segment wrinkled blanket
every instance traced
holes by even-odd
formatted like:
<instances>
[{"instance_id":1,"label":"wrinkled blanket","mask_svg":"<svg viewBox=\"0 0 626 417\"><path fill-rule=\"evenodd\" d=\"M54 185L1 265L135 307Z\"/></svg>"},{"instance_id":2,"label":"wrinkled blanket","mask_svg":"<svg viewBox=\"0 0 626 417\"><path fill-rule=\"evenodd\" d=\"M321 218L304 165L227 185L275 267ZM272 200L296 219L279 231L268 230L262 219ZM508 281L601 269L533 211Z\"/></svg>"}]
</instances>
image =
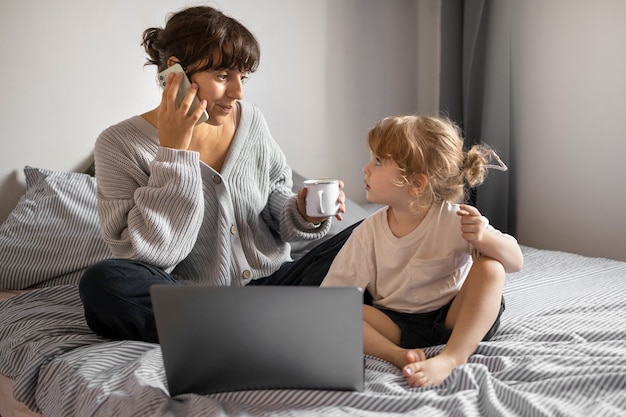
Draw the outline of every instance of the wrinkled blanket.
<instances>
[{"instance_id":1,"label":"wrinkled blanket","mask_svg":"<svg viewBox=\"0 0 626 417\"><path fill-rule=\"evenodd\" d=\"M402 414L412 416L500 416L504 415L537 416L609 416L626 415L626 263L524 247L526 262L524 270L509 277L505 290L507 305L500 330L491 342L482 342L468 363L457 368L441 386L417 389L410 387L398 369L386 362L369 356L365 356L365 391L359 392L290 390L247 391L205 395L186 394L171 398L168 394L159 345L131 341L113 342L94 335L85 324L77 286L60 286L37 289L0 301L0 373L14 380L15 398L46 416L314 416L374 416ZM427 349L428 356L437 353L440 346Z\"/></svg>"}]
</instances>

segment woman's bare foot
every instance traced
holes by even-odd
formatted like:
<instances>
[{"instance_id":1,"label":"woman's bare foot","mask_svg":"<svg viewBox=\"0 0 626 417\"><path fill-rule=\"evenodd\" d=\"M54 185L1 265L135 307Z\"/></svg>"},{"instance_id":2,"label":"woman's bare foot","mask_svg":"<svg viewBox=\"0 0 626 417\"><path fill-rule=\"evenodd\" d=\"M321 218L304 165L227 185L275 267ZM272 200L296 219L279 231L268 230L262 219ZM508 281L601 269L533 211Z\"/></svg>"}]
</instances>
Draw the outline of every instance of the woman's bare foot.
<instances>
[{"instance_id":1,"label":"woman's bare foot","mask_svg":"<svg viewBox=\"0 0 626 417\"><path fill-rule=\"evenodd\" d=\"M440 384L451 374L454 368L458 365L456 360L452 357L443 353L428 359L427 360L420 349L421 356L413 350L407 352L406 357L408 364L402 370L407 379L408 383L412 386L417 387L422 387Z\"/></svg>"}]
</instances>

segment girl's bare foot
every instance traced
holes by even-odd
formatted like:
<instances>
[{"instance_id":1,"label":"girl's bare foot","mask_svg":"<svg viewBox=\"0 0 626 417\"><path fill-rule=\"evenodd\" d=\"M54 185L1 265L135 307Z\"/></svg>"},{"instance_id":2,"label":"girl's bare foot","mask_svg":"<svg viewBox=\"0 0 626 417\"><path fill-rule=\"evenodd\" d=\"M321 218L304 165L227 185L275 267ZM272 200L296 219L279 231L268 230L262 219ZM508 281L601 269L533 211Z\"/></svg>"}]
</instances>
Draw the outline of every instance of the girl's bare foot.
<instances>
[{"instance_id":1,"label":"girl's bare foot","mask_svg":"<svg viewBox=\"0 0 626 417\"><path fill-rule=\"evenodd\" d=\"M406 358L408 363L402 370L407 379L408 383L412 386L417 387L422 387L440 384L451 374L453 370L458 364L454 358L443 353L426 360L423 353L420 349L421 357L412 350L407 352Z\"/></svg>"},{"instance_id":2,"label":"girl's bare foot","mask_svg":"<svg viewBox=\"0 0 626 417\"><path fill-rule=\"evenodd\" d=\"M421 349L411 349L406 351L405 358L407 364L409 364L419 362L426 360L426 356L423 350Z\"/></svg>"}]
</instances>

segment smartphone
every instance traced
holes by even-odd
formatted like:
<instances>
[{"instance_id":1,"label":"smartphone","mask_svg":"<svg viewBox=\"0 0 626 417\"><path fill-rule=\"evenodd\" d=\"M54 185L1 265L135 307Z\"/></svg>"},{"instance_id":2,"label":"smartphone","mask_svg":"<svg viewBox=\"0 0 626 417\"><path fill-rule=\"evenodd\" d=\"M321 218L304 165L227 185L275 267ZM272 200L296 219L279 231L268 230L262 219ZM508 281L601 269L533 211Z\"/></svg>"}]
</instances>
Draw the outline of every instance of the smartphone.
<instances>
[{"instance_id":1,"label":"smartphone","mask_svg":"<svg viewBox=\"0 0 626 417\"><path fill-rule=\"evenodd\" d=\"M158 74L158 81L161 87L165 87L168 74L174 72L174 73L183 72L183 77L178 91L176 100L177 106L180 106L189 89L191 84L181 65L176 63ZM197 96L195 96L189 110L188 114L192 114L200 104L200 102ZM209 115L205 110L196 124L203 123L209 119Z\"/></svg>"}]
</instances>

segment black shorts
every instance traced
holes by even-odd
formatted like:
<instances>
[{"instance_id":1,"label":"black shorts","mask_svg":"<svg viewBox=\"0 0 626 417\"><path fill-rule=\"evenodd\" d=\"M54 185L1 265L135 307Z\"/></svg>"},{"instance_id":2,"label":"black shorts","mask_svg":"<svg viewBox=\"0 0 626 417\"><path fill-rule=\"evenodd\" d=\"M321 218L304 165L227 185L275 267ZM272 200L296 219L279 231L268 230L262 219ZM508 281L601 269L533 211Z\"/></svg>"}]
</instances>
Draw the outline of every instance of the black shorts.
<instances>
[{"instance_id":1,"label":"black shorts","mask_svg":"<svg viewBox=\"0 0 626 417\"><path fill-rule=\"evenodd\" d=\"M453 300L446 305L435 311L424 313L404 313L380 308L379 310L387 315L401 330L401 336L400 347L410 349L441 345L447 343L452 331L444 326L445 320ZM496 333L500 325L500 318L505 308L505 304L504 297L502 297L500 309L497 317L494 323L482 340L485 341L490 340Z\"/></svg>"}]
</instances>

